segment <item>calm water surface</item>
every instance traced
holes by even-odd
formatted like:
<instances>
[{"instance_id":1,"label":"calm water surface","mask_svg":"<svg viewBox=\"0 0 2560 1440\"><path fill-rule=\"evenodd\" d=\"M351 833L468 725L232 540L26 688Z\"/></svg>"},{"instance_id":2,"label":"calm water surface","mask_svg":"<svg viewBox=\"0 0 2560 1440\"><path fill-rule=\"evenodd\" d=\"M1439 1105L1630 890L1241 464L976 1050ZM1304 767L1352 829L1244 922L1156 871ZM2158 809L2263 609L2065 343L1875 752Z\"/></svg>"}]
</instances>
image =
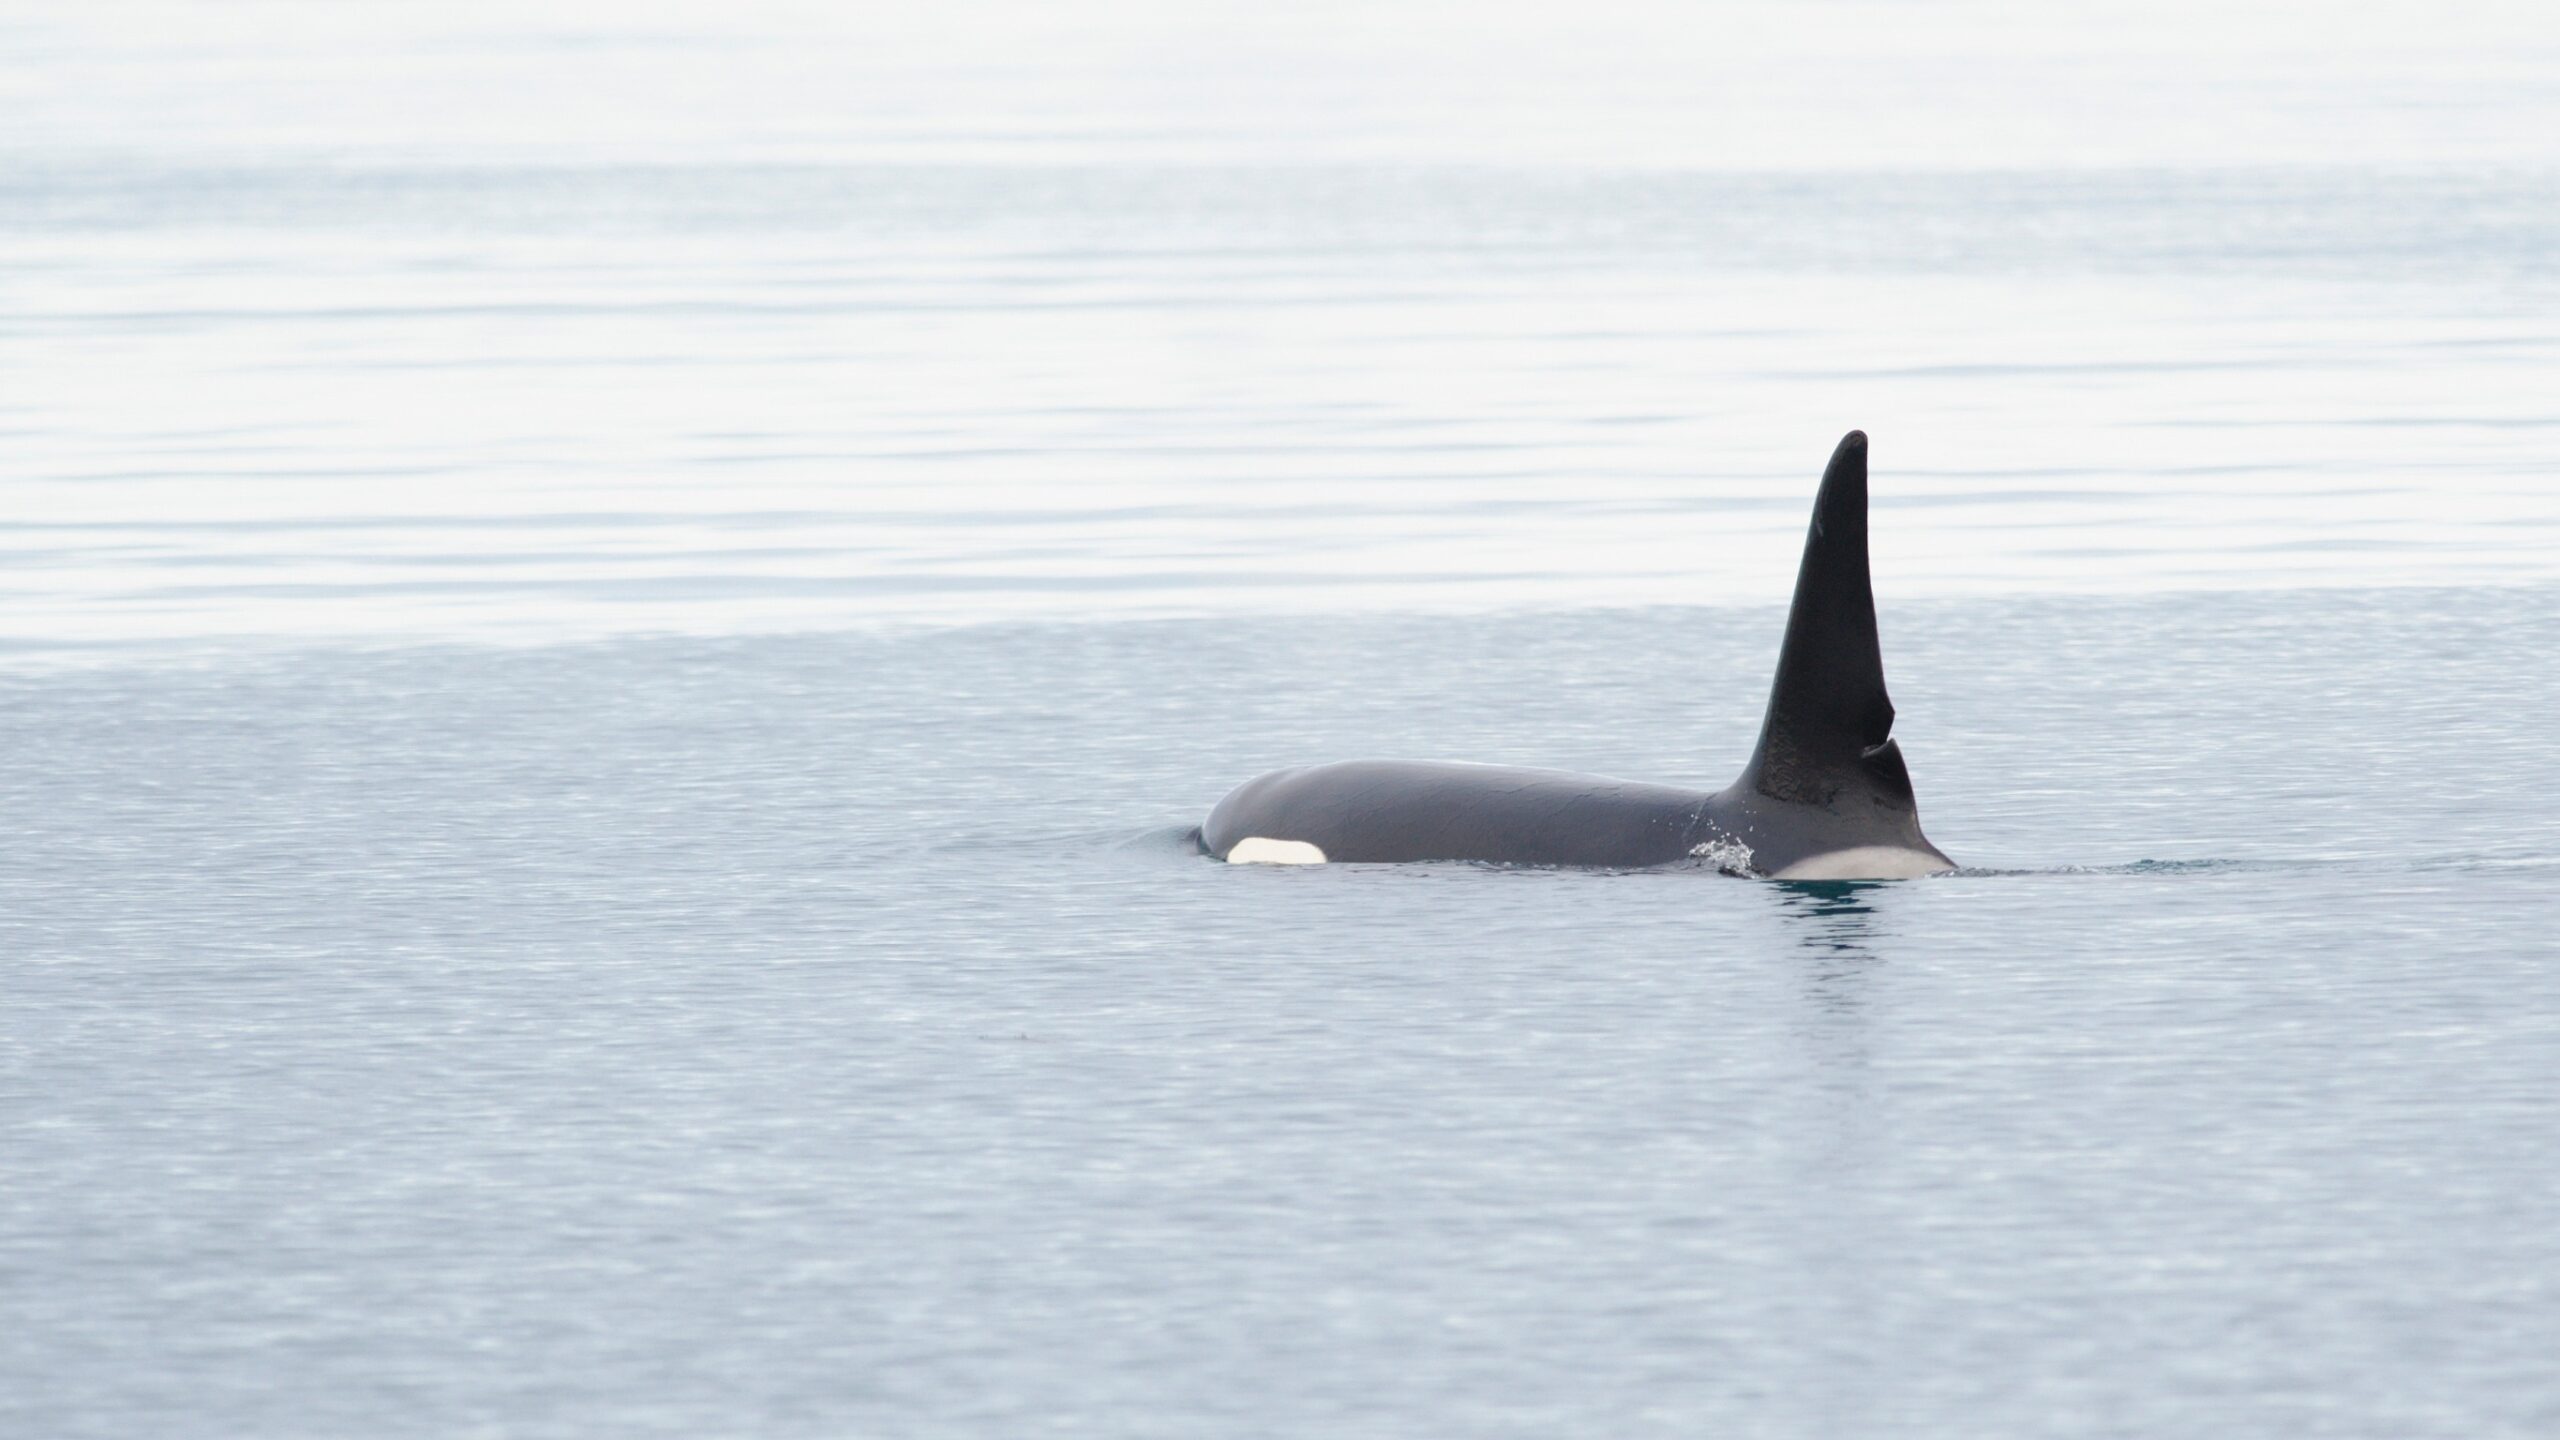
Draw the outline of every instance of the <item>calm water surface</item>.
<instances>
[{"instance_id":1,"label":"calm water surface","mask_svg":"<svg viewBox=\"0 0 2560 1440\"><path fill-rule=\"evenodd\" d=\"M0 7L15 77L0 87L0 1427L0 1435L2548 1435L2560 1430L2560 666L2560 277L2548 34L2366 6L2315 33L2245 6L2093 8L2070 26L1968 6L1746 10L1694 27L1656 6L1415 13L1345 49L1342 21L1151 9L1074 22L1018 5L888 23L753 7ZM1366 754L1465 757L1720 786L1750 748L1815 473L1845 428L1872 431L1885 654L1930 835L1971 868L1928 883L1788 888L1703 875L1217 866L1183 839L1227 786L1274 765Z\"/></svg>"},{"instance_id":2,"label":"calm water surface","mask_svg":"<svg viewBox=\"0 0 2560 1440\"><path fill-rule=\"evenodd\" d=\"M1449 753L1719 783L1746 752L1780 615L1764 610L987 627L917 634L315 654L183 668L97 669L0 682L0 798L13 822L0 906L10 963L1 1410L20 1433L698 1433L1975 1433L2542 1434L2560 1417L2560 975L2550 962L2560 831L2549 804L2560 602L2550 590L1906 605L1887 632L1930 831L1979 874L1860 888L1432 867L1270 870L1214 865L1181 840L1225 783L1275 763L1351 753Z\"/></svg>"}]
</instances>

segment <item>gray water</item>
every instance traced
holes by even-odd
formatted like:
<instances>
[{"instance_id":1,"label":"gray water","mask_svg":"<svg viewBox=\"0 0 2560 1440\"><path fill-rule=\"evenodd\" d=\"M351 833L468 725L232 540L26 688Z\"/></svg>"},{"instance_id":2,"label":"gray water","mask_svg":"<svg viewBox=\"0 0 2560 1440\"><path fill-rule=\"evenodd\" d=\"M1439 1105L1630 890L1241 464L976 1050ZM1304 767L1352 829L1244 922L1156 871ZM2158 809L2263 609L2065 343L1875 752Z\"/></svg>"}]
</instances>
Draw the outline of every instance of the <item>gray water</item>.
<instances>
[{"instance_id":1,"label":"gray water","mask_svg":"<svg viewBox=\"0 0 2560 1440\"><path fill-rule=\"evenodd\" d=\"M977 628L907 634L304 655L184 669L100 669L0 686L10 996L1 1427L18 1434L693 1433L2542 1434L2560 1421L2560 978L2550 961L2560 830L2549 803L2560 603L2549 590L1905 605L1886 636L1930 832L1976 870L1932 883L1787 887L1692 875L1218 866L1183 838L1225 783L1276 762L1336 754L1455 753L1718 784L1746 750L1780 614L1766 609Z\"/></svg>"},{"instance_id":2,"label":"gray water","mask_svg":"<svg viewBox=\"0 0 2560 1440\"><path fill-rule=\"evenodd\" d=\"M2560 666L2560 168L2549 25L2534 8L2356 6L2315 26L2252 4L1678 6L951 6L906 16L756 4L125 4L0 10L0 1141L0 1435L2548 1435L2560 1430ZM1216 865L1186 835L1228 786L1276 765L1377 754L1513 762L1719 787L1750 748L1819 463L1850 426L1874 435L1874 556L1888 670L1929 834L1968 869L1924 883L1782 887L1709 874Z\"/></svg>"}]
</instances>

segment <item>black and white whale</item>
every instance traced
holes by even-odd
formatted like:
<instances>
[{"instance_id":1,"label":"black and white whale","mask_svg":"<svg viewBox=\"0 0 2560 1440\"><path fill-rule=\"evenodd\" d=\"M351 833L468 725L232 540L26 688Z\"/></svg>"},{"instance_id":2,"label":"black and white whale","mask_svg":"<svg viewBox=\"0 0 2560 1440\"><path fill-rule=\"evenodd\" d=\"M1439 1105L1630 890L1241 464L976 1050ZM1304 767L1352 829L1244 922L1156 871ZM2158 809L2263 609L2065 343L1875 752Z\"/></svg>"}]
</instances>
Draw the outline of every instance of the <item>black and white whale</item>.
<instances>
[{"instance_id":1,"label":"black and white whale","mask_svg":"<svg viewBox=\"0 0 2560 1440\"><path fill-rule=\"evenodd\" d=\"M1686 863L1781 880L1907 879L1956 868L1922 833L1906 763L1890 733L1895 713L1883 677L1867 556L1867 436L1854 430L1839 443L1821 480L1758 745L1738 779L1714 793L1564 772L1453 762L1351 761L1274 771L1241 785L1216 805L1199 833L1206 853L1236 863L1472 861L1515 865L1631 869Z\"/></svg>"}]
</instances>

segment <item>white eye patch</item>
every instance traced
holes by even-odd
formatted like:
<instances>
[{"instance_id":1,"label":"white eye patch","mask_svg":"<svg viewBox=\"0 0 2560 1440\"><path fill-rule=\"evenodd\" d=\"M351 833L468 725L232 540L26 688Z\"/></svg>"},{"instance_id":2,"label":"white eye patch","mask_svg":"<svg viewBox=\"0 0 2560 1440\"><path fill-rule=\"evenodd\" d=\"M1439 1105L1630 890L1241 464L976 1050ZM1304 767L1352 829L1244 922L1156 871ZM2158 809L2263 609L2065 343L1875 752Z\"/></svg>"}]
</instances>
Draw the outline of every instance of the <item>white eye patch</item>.
<instances>
[{"instance_id":1,"label":"white eye patch","mask_svg":"<svg viewBox=\"0 0 2560 1440\"><path fill-rule=\"evenodd\" d=\"M1327 857L1321 848L1309 842L1274 839L1256 836L1238 840L1227 853L1226 862L1233 864L1255 863L1305 865L1326 863Z\"/></svg>"}]
</instances>

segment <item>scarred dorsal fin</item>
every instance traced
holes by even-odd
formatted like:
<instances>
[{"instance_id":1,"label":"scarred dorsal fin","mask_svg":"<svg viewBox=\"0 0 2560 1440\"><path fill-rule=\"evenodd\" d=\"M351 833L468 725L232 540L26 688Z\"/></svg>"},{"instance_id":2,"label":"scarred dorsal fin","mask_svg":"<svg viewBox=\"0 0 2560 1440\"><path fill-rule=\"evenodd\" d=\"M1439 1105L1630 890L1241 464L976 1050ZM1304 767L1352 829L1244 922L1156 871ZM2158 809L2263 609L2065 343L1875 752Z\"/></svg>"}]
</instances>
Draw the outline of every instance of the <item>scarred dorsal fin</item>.
<instances>
[{"instance_id":1,"label":"scarred dorsal fin","mask_svg":"<svg viewBox=\"0 0 2560 1440\"><path fill-rule=\"evenodd\" d=\"M1869 569L1867 529L1867 436L1854 430L1839 442L1824 474L1805 545L1775 677L1758 745L1739 783L1778 800L1828 807L1849 787L1907 808L1913 803L1908 773L1890 736L1895 713L1884 682Z\"/></svg>"}]
</instances>

